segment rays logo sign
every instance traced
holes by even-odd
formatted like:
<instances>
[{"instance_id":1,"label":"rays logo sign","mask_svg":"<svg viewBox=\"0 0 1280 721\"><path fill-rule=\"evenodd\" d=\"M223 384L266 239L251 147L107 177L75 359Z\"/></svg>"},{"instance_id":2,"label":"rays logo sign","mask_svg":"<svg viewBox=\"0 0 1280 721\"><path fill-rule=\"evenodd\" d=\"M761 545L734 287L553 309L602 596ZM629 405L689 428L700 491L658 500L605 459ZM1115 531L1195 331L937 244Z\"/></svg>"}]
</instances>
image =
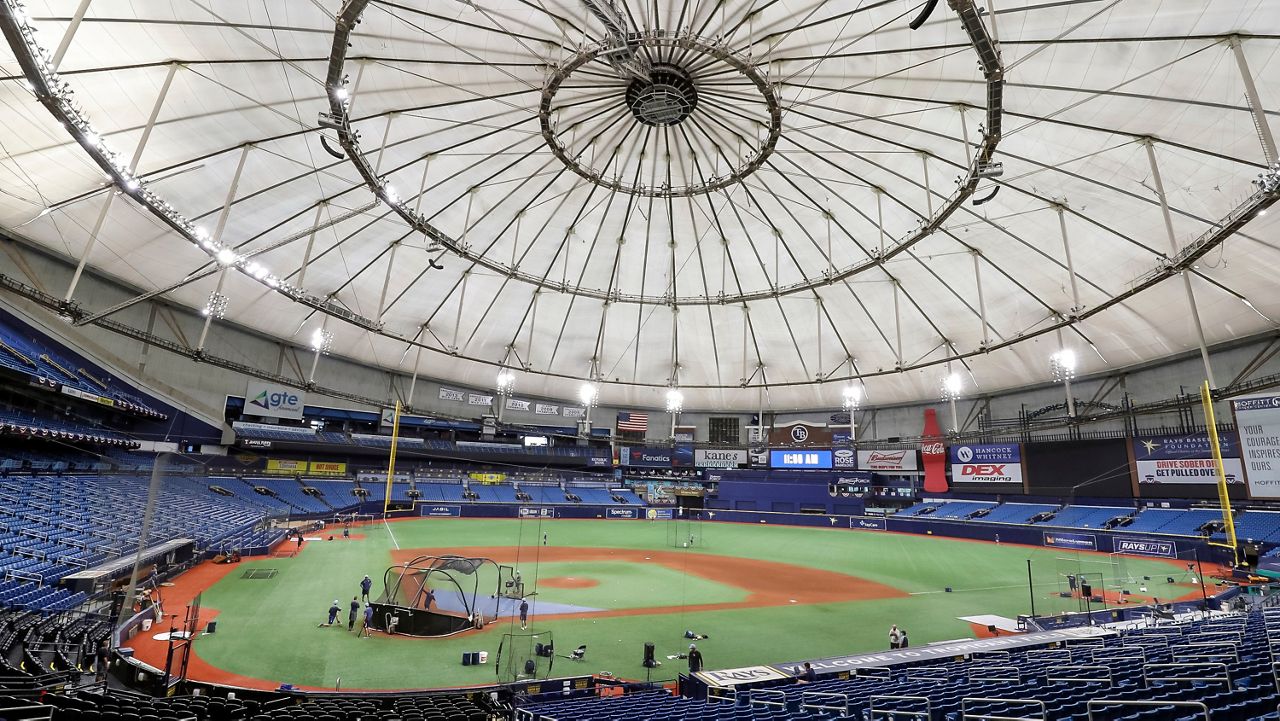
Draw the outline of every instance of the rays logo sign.
<instances>
[{"instance_id":1,"label":"rays logo sign","mask_svg":"<svg viewBox=\"0 0 1280 721\"><path fill-rule=\"evenodd\" d=\"M251 381L247 387L245 413L259 416L296 419L302 419L305 394L283 386Z\"/></svg>"}]
</instances>

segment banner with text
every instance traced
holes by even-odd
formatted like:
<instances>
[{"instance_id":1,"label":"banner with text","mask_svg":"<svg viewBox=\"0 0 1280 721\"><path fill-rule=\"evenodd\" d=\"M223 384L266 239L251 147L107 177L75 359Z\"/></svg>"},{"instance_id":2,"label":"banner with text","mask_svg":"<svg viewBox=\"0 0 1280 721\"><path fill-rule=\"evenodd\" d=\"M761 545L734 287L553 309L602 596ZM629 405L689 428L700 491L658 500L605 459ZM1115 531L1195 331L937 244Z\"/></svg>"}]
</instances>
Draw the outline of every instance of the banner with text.
<instances>
[{"instance_id":1,"label":"banner with text","mask_svg":"<svg viewBox=\"0 0 1280 721\"><path fill-rule=\"evenodd\" d=\"M1043 541L1045 546L1080 550L1097 551L1096 537L1090 534L1055 532L1043 532Z\"/></svg>"},{"instance_id":2,"label":"banner with text","mask_svg":"<svg viewBox=\"0 0 1280 721\"><path fill-rule=\"evenodd\" d=\"M268 459L266 467L267 473L278 474L299 474L306 473L309 468L309 463L305 461L282 459Z\"/></svg>"},{"instance_id":3,"label":"banner with text","mask_svg":"<svg viewBox=\"0 0 1280 721\"><path fill-rule=\"evenodd\" d=\"M618 449L619 465L631 467L671 467L673 462L672 449L668 448L648 447L622 447Z\"/></svg>"},{"instance_id":4,"label":"banner with text","mask_svg":"<svg viewBox=\"0 0 1280 721\"><path fill-rule=\"evenodd\" d=\"M701 468L736 468L748 462L746 449L696 449L694 465Z\"/></svg>"},{"instance_id":5,"label":"banner with text","mask_svg":"<svg viewBox=\"0 0 1280 721\"><path fill-rule=\"evenodd\" d=\"M1212 457L1210 441L1206 433L1183 435L1134 438L1133 449L1139 484L1217 484L1216 464ZM1227 484L1244 483L1244 477L1240 459L1239 443L1234 433L1221 433L1219 438Z\"/></svg>"},{"instance_id":6,"label":"banner with text","mask_svg":"<svg viewBox=\"0 0 1280 721\"><path fill-rule=\"evenodd\" d=\"M253 381L248 381L245 399L245 413L259 416L298 419L302 419L305 400L305 393L283 386Z\"/></svg>"},{"instance_id":7,"label":"banner with text","mask_svg":"<svg viewBox=\"0 0 1280 721\"><path fill-rule=\"evenodd\" d=\"M314 461L310 463L309 473L313 475L332 475L341 476L347 474L347 464L343 462L336 462Z\"/></svg>"},{"instance_id":8,"label":"banner with text","mask_svg":"<svg viewBox=\"0 0 1280 721\"><path fill-rule=\"evenodd\" d=\"M1280 498L1280 395L1232 401L1240 436L1241 447L1250 495L1255 498Z\"/></svg>"},{"instance_id":9,"label":"banner with text","mask_svg":"<svg viewBox=\"0 0 1280 721\"><path fill-rule=\"evenodd\" d=\"M901 450L861 450L857 452L857 468L863 470L889 472L902 471L914 471L918 469L915 449L903 449Z\"/></svg>"},{"instance_id":10,"label":"banner with text","mask_svg":"<svg viewBox=\"0 0 1280 721\"><path fill-rule=\"evenodd\" d=\"M970 444L949 447L952 483L989 483L1022 485L1023 481L1020 448L1019 444Z\"/></svg>"},{"instance_id":11,"label":"banner with text","mask_svg":"<svg viewBox=\"0 0 1280 721\"><path fill-rule=\"evenodd\" d=\"M462 391L440 387L438 396L440 400L444 400L460 402L465 402L467 394Z\"/></svg>"}]
</instances>

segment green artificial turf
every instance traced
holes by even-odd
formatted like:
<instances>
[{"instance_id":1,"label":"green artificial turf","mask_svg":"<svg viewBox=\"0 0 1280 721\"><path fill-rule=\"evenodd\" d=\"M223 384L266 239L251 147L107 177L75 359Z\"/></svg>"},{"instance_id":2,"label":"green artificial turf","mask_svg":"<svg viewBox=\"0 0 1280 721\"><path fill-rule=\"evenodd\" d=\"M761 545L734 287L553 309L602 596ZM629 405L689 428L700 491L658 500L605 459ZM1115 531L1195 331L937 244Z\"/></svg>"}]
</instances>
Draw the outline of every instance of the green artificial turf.
<instances>
[{"instance_id":1,"label":"green artificial turf","mask_svg":"<svg viewBox=\"0 0 1280 721\"><path fill-rule=\"evenodd\" d=\"M685 662L664 658L686 649L685 629L711 635L700 644L708 668L727 668L885 649L888 627L895 622L909 631L913 645L972 636L971 627L956 617L991 613L1013 618L1030 610L1027 559L1031 559L1037 612L1082 610L1077 600L1057 598L1062 572L1113 571L1106 555L869 531L705 523L697 553L759 559L828 570L879 582L913 595L869 601L696 612L678 609L686 605L741 601L746 595L739 589L662 567L607 561L536 563L538 541L545 530L551 545L683 552L668 543L665 522L629 521L423 519L364 528L364 540L312 542L296 557L253 560L243 566L277 569L272 579L248 580L238 569L203 594L203 605L219 611L217 633L196 640L198 657L225 672L301 685L355 689L394 689L486 684L498 681L494 661L503 634L520 630L506 621L454 638L360 637L345 630L346 606L366 572L375 579L376 596L393 550L523 545L521 568L527 586L534 577L590 577L600 584L586 589L539 589L539 599L603 608L674 607L670 613L596 618L534 618L533 630L550 631L560 652L587 643L585 663L556 659L553 676L609 671L624 678L644 678L642 643L653 640L664 665L653 673L654 680L674 678ZM1123 570L1130 576L1151 575L1150 593L1168 599L1195 589L1188 586L1166 586L1164 579L1178 570L1173 564L1129 557ZM335 597L343 603L342 628L317 628ZM459 663L463 651L489 651L489 665L465 667Z\"/></svg>"}]
</instances>

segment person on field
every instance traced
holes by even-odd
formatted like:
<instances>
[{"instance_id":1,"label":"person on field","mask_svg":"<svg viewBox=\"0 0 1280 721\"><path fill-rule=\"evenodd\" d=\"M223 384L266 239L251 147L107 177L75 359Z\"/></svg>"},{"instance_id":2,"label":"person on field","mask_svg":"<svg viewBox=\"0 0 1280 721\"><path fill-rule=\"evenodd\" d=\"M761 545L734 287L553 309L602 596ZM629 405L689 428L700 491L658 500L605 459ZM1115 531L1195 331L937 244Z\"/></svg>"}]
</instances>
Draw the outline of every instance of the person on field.
<instances>
[{"instance_id":1,"label":"person on field","mask_svg":"<svg viewBox=\"0 0 1280 721\"><path fill-rule=\"evenodd\" d=\"M900 631L900 644L899 648L903 649L907 649L909 646L909 641L907 635L907 633L904 629Z\"/></svg>"},{"instance_id":2,"label":"person on field","mask_svg":"<svg viewBox=\"0 0 1280 721\"><path fill-rule=\"evenodd\" d=\"M366 603L364 607L364 615L363 636L368 638L371 634L371 626L374 616L374 610L371 604Z\"/></svg>"},{"instance_id":3,"label":"person on field","mask_svg":"<svg viewBox=\"0 0 1280 721\"><path fill-rule=\"evenodd\" d=\"M522 599L519 608L519 617L522 630L527 628L527 621L529 606L527 599Z\"/></svg>"},{"instance_id":4,"label":"person on field","mask_svg":"<svg viewBox=\"0 0 1280 721\"><path fill-rule=\"evenodd\" d=\"M368 603L372 584L370 576L366 574L360 582L361 596L363 602Z\"/></svg>"},{"instance_id":5,"label":"person on field","mask_svg":"<svg viewBox=\"0 0 1280 721\"><path fill-rule=\"evenodd\" d=\"M703 657L700 651L697 649L696 644L690 644L687 656L689 673L698 673L703 667Z\"/></svg>"},{"instance_id":6,"label":"person on field","mask_svg":"<svg viewBox=\"0 0 1280 721\"><path fill-rule=\"evenodd\" d=\"M340 611L340 605L338 600L334 599L328 611L328 618L327 623L320 625L323 626L334 626L336 623L338 615Z\"/></svg>"},{"instance_id":7,"label":"person on field","mask_svg":"<svg viewBox=\"0 0 1280 721\"><path fill-rule=\"evenodd\" d=\"M360 603L357 597L355 595L350 603L348 626L348 630L354 630L355 623L360 609Z\"/></svg>"},{"instance_id":8,"label":"person on field","mask_svg":"<svg viewBox=\"0 0 1280 721\"><path fill-rule=\"evenodd\" d=\"M889 632L889 639L890 649L899 649L901 646L901 633L896 624L893 624Z\"/></svg>"}]
</instances>

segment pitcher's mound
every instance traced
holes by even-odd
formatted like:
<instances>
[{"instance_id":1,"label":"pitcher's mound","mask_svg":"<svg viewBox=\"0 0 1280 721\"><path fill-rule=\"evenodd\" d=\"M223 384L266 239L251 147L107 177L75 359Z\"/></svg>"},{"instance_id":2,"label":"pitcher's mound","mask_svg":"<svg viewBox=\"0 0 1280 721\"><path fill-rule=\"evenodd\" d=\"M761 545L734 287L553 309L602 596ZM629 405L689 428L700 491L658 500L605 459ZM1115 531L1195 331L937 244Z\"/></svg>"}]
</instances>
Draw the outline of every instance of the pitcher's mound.
<instances>
[{"instance_id":1,"label":"pitcher's mound","mask_svg":"<svg viewBox=\"0 0 1280 721\"><path fill-rule=\"evenodd\" d=\"M595 579L580 577L552 577L550 578L543 578L538 580L538 585L550 588L573 589L591 588L600 585Z\"/></svg>"}]
</instances>

